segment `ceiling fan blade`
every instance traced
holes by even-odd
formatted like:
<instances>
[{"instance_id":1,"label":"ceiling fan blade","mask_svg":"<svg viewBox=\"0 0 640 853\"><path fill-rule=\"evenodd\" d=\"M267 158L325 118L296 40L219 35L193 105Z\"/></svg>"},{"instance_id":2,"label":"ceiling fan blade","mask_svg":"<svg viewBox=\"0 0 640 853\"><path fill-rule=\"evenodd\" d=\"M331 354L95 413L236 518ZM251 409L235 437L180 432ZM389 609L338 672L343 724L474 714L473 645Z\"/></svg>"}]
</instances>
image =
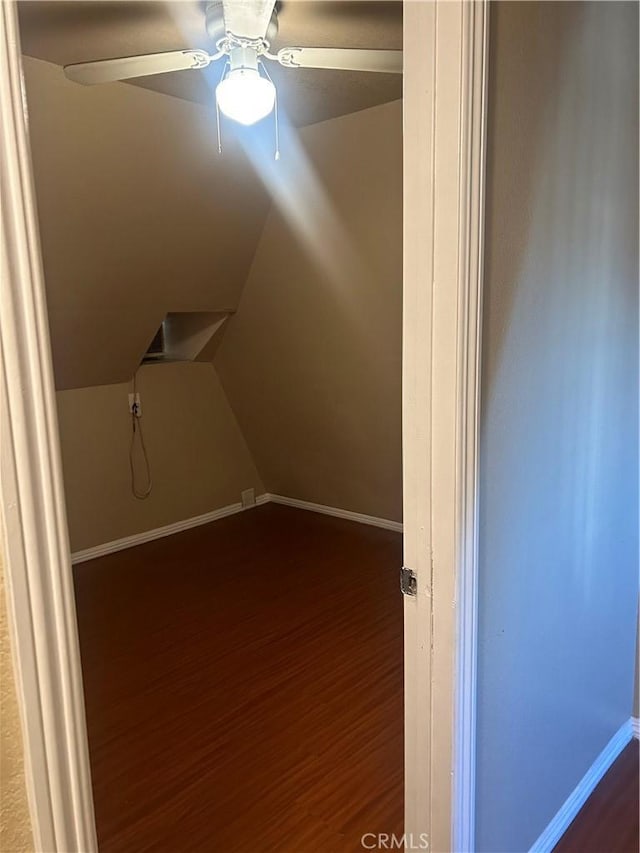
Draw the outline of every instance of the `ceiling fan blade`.
<instances>
[{"instance_id":1,"label":"ceiling fan blade","mask_svg":"<svg viewBox=\"0 0 640 853\"><path fill-rule=\"evenodd\" d=\"M84 85L88 85L118 81L133 78L192 68L204 68L214 59L206 51L198 50L178 50L166 52L68 65L64 67L64 72L68 79Z\"/></svg>"},{"instance_id":2,"label":"ceiling fan blade","mask_svg":"<svg viewBox=\"0 0 640 853\"><path fill-rule=\"evenodd\" d=\"M261 39L265 37L271 18L275 4L275 0L222 0L225 26L226 31L237 37L252 39Z\"/></svg>"},{"instance_id":3,"label":"ceiling fan blade","mask_svg":"<svg viewBox=\"0 0 640 853\"><path fill-rule=\"evenodd\" d=\"M402 50L326 48L290 47L281 49L278 53L276 58L284 67L293 67L363 71L386 73L402 73Z\"/></svg>"}]
</instances>

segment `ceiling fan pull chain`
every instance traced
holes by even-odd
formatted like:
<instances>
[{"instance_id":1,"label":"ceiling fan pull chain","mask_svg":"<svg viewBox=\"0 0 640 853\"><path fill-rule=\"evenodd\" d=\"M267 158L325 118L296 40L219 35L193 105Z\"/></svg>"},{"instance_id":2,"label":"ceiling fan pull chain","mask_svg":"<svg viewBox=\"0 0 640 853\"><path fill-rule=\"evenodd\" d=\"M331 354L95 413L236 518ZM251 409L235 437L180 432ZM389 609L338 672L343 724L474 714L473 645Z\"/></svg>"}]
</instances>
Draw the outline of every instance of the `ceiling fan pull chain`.
<instances>
[{"instance_id":1,"label":"ceiling fan pull chain","mask_svg":"<svg viewBox=\"0 0 640 853\"><path fill-rule=\"evenodd\" d=\"M217 97L215 98L216 110L216 121L217 135L218 153L222 154L221 138L220 117L220 113L218 101ZM229 65L228 60L223 64L223 68L219 83L223 80L226 74L227 69Z\"/></svg>"},{"instance_id":2,"label":"ceiling fan pull chain","mask_svg":"<svg viewBox=\"0 0 640 853\"><path fill-rule=\"evenodd\" d=\"M275 133L275 151L274 158L277 162L280 158L279 141L279 125L278 102L278 95L277 88L273 83L272 79L264 62L260 62L260 65L265 74L266 78L270 81L274 89L274 111Z\"/></svg>"},{"instance_id":3,"label":"ceiling fan pull chain","mask_svg":"<svg viewBox=\"0 0 640 853\"><path fill-rule=\"evenodd\" d=\"M280 158L279 141L279 132L278 109L278 97L276 89L275 98L275 108L274 112L275 126L275 153L274 158L277 162Z\"/></svg>"},{"instance_id":4,"label":"ceiling fan pull chain","mask_svg":"<svg viewBox=\"0 0 640 853\"><path fill-rule=\"evenodd\" d=\"M216 119L217 137L218 153L222 154L221 138L220 125L220 113L218 103L216 98Z\"/></svg>"}]
</instances>

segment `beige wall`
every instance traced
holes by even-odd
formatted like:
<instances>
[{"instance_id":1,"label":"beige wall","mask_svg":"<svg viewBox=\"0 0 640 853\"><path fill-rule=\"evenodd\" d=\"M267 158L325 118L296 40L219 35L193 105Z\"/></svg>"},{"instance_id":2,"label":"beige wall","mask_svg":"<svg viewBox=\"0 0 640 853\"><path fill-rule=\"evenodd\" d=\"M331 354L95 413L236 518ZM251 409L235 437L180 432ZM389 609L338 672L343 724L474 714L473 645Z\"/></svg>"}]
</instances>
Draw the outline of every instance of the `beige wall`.
<instances>
[{"instance_id":1,"label":"beige wall","mask_svg":"<svg viewBox=\"0 0 640 853\"><path fill-rule=\"evenodd\" d=\"M205 363L174 363L142 367L138 375L138 390L141 395L144 434L153 478L153 492L147 500L139 501L132 496L130 485L129 450L131 423L128 408L129 383L58 392L57 397L68 517L72 550L78 550L196 516L239 501L241 490L254 486L257 496L265 490L212 365ZM139 449L136 453L137 467L141 472Z\"/></svg>"},{"instance_id":2,"label":"beige wall","mask_svg":"<svg viewBox=\"0 0 640 853\"><path fill-rule=\"evenodd\" d=\"M638 4L608 2L492 3L491 15L480 474L477 822L477 853L530 849L611 738L629 718L632 697L637 618L638 559Z\"/></svg>"},{"instance_id":3,"label":"beige wall","mask_svg":"<svg viewBox=\"0 0 640 853\"><path fill-rule=\"evenodd\" d=\"M10 644L3 574L3 557L0 551L0 850L4 853L31 853L34 849L24 776L23 743L16 696L13 665Z\"/></svg>"},{"instance_id":4,"label":"beige wall","mask_svg":"<svg viewBox=\"0 0 640 853\"><path fill-rule=\"evenodd\" d=\"M263 231L237 314L231 319L216 358L216 366L268 491L395 520L401 519L401 325L402 283L402 103L398 101L308 127L283 140L281 160L263 176L275 199Z\"/></svg>"},{"instance_id":5,"label":"beige wall","mask_svg":"<svg viewBox=\"0 0 640 853\"><path fill-rule=\"evenodd\" d=\"M25 57L24 65L37 200L57 388L62 389L128 381L165 314L170 311L217 311L236 307L268 209L268 197L239 146L228 140L222 157L217 150L214 112L202 106L121 83L86 88L68 81L59 66Z\"/></svg>"},{"instance_id":6,"label":"beige wall","mask_svg":"<svg viewBox=\"0 0 640 853\"><path fill-rule=\"evenodd\" d=\"M261 136L227 141L222 158L216 152L213 114L201 106L123 84L86 88L69 83L55 64L24 58L31 135L58 403L71 544L76 551L203 513L237 501L241 490L251 486L310 500L395 519L400 519L401 197L401 103L397 102L283 135L281 160L276 165ZM229 323L216 363L226 386L224 391L211 365L166 365L144 368L140 374L145 429L155 489L147 501L134 500L129 485L127 394L132 373L166 312L236 309L246 280L240 315ZM270 198L275 201L263 231Z\"/></svg>"}]
</instances>

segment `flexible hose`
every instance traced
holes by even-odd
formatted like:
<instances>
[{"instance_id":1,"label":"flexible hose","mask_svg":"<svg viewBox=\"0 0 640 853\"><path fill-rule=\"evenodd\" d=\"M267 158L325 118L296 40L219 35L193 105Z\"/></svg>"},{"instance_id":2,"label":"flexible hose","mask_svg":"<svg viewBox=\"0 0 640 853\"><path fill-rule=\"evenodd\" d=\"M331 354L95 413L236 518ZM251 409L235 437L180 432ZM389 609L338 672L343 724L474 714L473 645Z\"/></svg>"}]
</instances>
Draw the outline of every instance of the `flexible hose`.
<instances>
[{"instance_id":1,"label":"flexible hose","mask_svg":"<svg viewBox=\"0 0 640 853\"><path fill-rule=\"evenodd\" d=\"M152 490L152 480L150 466L142 428L141 417L133 411L131 412L132 426L132 432L129 452L129 456L131 479L131 487L132 493L136 499L141 500L148 498ZM135 446L136 436L138 436L146 471L147 488L142 491L137 490L134 460ZM135 404L137 389L137 370L133 378L133 386L134 404Z\"/></svg>"}]
</instances>

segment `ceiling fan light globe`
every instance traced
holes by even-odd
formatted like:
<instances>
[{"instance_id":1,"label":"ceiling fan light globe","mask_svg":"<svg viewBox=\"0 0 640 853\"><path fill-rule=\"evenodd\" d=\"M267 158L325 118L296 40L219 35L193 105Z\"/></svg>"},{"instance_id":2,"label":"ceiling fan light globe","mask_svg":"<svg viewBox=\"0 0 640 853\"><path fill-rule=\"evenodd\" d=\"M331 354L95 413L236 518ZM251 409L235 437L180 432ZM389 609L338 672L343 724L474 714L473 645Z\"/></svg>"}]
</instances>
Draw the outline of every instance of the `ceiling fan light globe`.
<instances>
[{"instance_id":1,"label":"ceiling fan light globe","mask_svg":"<svg viewBox=\"0 0 640 853\"><path fill-rule=\"evenodd\" d=\"M271 81L261 77L257 70L242 68L231 71L216 87L216 96L218 107L225 116L244 125L251 125L261 120L272 112L275 102L275 87Z\"/></svg>"}]
</instances>

